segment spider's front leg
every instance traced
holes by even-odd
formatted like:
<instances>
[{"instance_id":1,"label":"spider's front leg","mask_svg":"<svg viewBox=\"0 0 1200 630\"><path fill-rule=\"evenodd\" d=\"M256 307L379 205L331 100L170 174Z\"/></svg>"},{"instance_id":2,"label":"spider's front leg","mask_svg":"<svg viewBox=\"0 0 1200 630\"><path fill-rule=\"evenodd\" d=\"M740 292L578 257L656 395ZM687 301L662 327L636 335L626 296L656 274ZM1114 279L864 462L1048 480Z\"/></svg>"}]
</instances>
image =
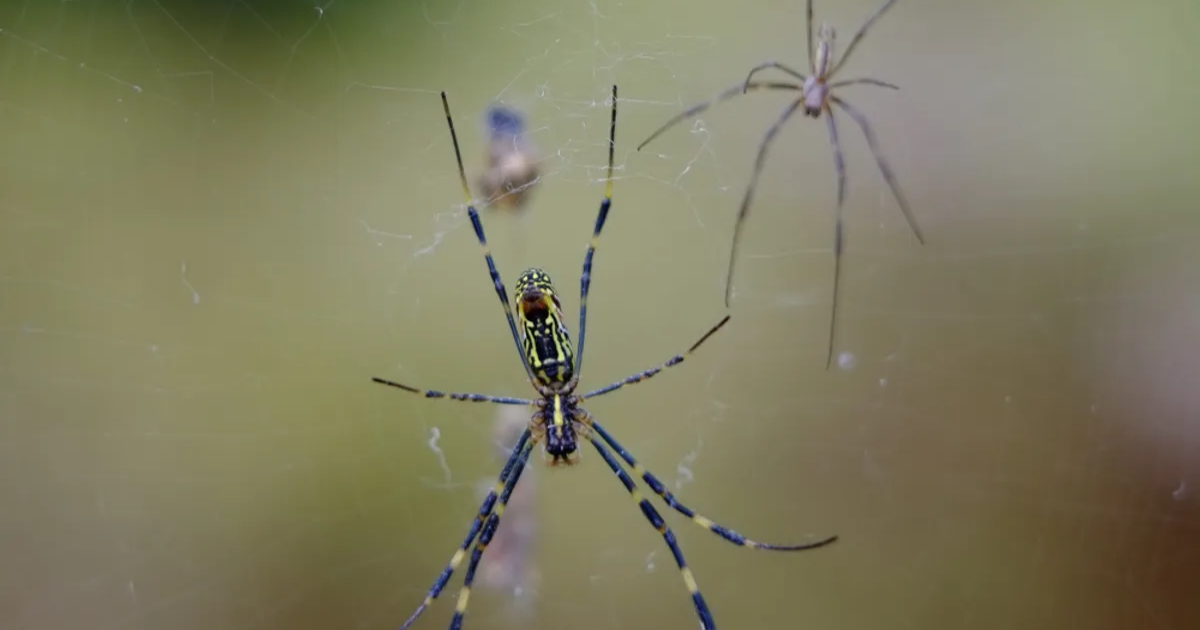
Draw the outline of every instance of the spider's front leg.
<instances>
[{"instance_id":1,"label":"spider's front leg","mask_svg":"<svg viewBox=\"0 0 1200 630\"><path fill-rule=\"evenodd\" d=\"M777 61L772 60L758 64L749 71L744 82L743 90L743 94L748 90L752 83L754 76L760 72L769 69L776 69L785 73L798 80L803 84L807 83L808 79L806 75L789 67Z\"/></svg>"}]
</instances>

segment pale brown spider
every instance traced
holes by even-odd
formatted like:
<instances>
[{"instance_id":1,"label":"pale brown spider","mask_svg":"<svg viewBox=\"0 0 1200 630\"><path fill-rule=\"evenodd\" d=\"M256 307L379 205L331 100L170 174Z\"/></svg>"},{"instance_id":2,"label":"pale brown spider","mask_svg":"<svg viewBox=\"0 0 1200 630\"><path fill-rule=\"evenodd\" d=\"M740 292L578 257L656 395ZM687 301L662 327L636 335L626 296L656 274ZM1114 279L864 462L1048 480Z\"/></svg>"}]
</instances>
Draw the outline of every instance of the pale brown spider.
<instances>
[{"instance_id":1,"label":"pale brown spider","mask_svg":"<svg viewBox=\"0 0 1200 630\"><path fill-rule=\"evenodd\" d=\"M759 148L753 172L737 215L725 288L725 305L730 305L734 267L742 229L769 146L783 126L797 110L803 110L806 116L817 118L825 113L838 182L835 221L833 296L832 300L826 368L830 365L833 352L843 236L841 211L845 194L845 166L834 114L830 104L836 105L852 118L862 130L880 171L889 186L917 240L924 245L924 238L913 217L892 170L879 149L875 135L865 115L832 92L834 88L858 84L874 85L899 90L896 85L872 78L859 78L830 82L874 22L897 1L887 0L856 32L839 58L834 57L835 30L830 26L822 23L815 51L813 43L813 1L807 0L807 42L810 77L776 61L765 62L752 68L744 81L726 90L713 99L693 106L672 118L638 146L638 151L675 124L700 114L713 105L752 90L787 90L800 92L768 130ZM799 83L751 81L758 72L772 67L798 79Z\"/></svg>"}]
</instances>

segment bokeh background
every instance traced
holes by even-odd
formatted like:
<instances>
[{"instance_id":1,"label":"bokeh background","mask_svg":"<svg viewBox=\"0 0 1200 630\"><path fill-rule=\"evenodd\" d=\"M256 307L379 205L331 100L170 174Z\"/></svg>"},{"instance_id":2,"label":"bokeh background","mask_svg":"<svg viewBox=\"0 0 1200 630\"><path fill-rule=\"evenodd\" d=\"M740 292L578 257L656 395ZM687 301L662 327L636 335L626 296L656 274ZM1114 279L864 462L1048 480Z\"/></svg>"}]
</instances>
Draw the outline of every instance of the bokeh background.
<instances>
[{"instance_id":1,"label":"bokeh background","mask_svg":"<svg viewBox=\"0 0 1200 630\"><path fill-rule=\"evenodd\" d=\"M598 385L667 359L725 314L721 295L734 215L760 139L788 95L756 95L730 102L635 152L637 143L675 112L740 80L750 66L770 58L804 66L802 2L702 3L551 0L484 1L24 0L0 5L0 626L7 629L396 628L414 609L467 530L482 481L498 472L496 409L423 399L369 383L375 374L428 387L523 395L527 389L466 217L437 91L448 90L472 182L483 167L486 107L498 101L525 111L543 175L521 216L485 210L485 222L506 283L535 263L557 278L569 317L578 313L577 273L603 189L609 86L620 84L615 206L595 264L585 384ZM1200 627L1200 393L1200 308L1196 164L1200 6L1193 2L901 0L873 29L844 71L899 83L901 92L856 87L841 93L871 118L929 241L916 244L850 119L841 118L848 165L847 237L835 368L823 370L829 317L834 170L823 124L797 118L774 145L742 245L731 324L683 366L589 406L633 452L696 509L755 538L784 543L839 533L837 545L798 556L741 550L669 515L721 628L996 628L1183 629ZM578 468L534 471L535 543L522 552L541 577L520 589L476 589L467 623L472 628L696 628L696 618L665 546L591 450ZM877 5L875 0L820 1L816 11L846 38ZM447 625L462 572L416 627Z\"/></svg>"}]
</instances>

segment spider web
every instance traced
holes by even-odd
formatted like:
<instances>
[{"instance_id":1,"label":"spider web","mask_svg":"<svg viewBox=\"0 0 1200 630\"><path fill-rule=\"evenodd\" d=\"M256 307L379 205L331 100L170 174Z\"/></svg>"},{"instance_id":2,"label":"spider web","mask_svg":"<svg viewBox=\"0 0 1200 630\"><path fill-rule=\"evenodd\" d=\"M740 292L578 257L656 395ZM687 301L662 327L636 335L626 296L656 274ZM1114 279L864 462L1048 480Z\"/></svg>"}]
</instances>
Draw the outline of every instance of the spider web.
<instances>
[{"instance_id":1,"label":"spider web","mask_svg":"<svg viewBox=\"0 0 1200 630\"><path fill-rule=\"evenodd\" d=\"M636 144L679 109L719 92L767 57L804 69L802 2L682 7L665 2L304 2L140 0L22 1L0 8L0 628L398 628L458 546L522 419L501 409L424 400L368 383L373 375L440 389L529 396L465 212L438 92L447 90L472 186L486 164L485 109L499 103L523 113L541 174L523 213L481 208L496 261L509 287L524 267L542 265L557 281L569 319L577 316L579 267L604 187L611 84L620 85L614 204L593 274L584 387L601 385L679 353L725 313L721 300L732 221L759 142L787 96L749 95L681 125L638 153ZM916 245L851 120L840 118L849 177L836 367L822 370L829 311L834 174L822 121L793 120L773 146L744 237L730 325L681 366L587 406L642 462L695 509L758 540L795 543L839 533L834 547L797 556L738 550L671 513L667 516L721 627L1188 628L1199 626L1200 532L1196 359L1200 354L1195 164L1197 88L1173 84L1197 53L1195 5L1016 3L973 6L903 0L878 22L844 71L899 83L901 93L862 88L841 93L870 117L929 240ZM467 622L474 629L694 627L696 619L669 552L592 449L570 470L530 467L476 585ZM844 40L876 4L858 0L816 6ZM465 565L416 627L442 627L450 617Z\"/></svg>"}]
</instances>

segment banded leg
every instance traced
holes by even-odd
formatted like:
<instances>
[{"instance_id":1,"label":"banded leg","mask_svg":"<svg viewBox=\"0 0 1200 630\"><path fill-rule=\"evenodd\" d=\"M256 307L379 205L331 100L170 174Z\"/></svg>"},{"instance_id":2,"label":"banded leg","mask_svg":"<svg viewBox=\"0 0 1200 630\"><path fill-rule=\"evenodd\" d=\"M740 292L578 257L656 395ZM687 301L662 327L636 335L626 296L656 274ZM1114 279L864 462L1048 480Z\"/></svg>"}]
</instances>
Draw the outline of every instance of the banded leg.
<instances>
[{"instance_id":1,"label":"banded leg","mask_svg":"<svg viewBox=\"0 0 1200 630\"><path fill-rule=\"evenodd\" d=\"M613 181L613 169L615 149L615 133L617 117L617 86L613 85L609 144L608 149L607 179L604 198L601 203L594 227L593 234L585 257L581 279L581 291L577 349L575 359L574 374L577 379L581 373L582 361L586 336L587 300L590 291L592 263L595 251L612 203Z\"/></svg>"},{"instance_id":2,"label":"banded leg","mask_svg":"<svg viewBox=\"0 0 1200 630\"><path fill-rule=\"evenodd\" d=\"M486 496L466 537L444 570L437 579L418 608L401 626L401 630L409 628L416 620L441 593L451 577L464 558L467 551L493 513L498 495L504 499L515 485L521 468L514 469L520 459L522 453L527 453L531 448L529 441L531 430L527 427L521 434L495 485Z\"/></svg>"},{"instance_id":3,"label":"banded leg","mask_svg":"<svg viewBox=\"0 0 1200 630\"><path fill-rule=\"evenodd\" d=\"M711 614L672 531L652 504L640 493L633 480L606 448L589 434L584 434L618 477L651 525L662 535L676 562L688 591L692 598L695 609L703 630L715 630L716 627Z\"/></svg>"},{"instance_id":4,"label":"banded leg","mask_svg":"<svg viewBox=\"0 0 1200 630\"><path fill-rule=\"evenodd\" d=\"M782 551L801 551L823 547L837 540L836 535L815 542L797 545L781 545L754 541L731 529L716 523L710 519L693 511L681 502L666 488L664 484L651 473L640 465L630 453L605 429L587 413L585 422L630 466L635 474L640 476L651 489L671 507L705 529L736 545L758 549Z\"/></svg>"},{"instance_id":5,"label":"banded leg","mask_svg":"<svg viewBox=\"0 0 1200 630\"><path fill-rule=\"evenodd\" d=\"M682 362L728 322L731 316L726 315L723 319L710 329L684 353L676 355L660 365L627 377L626 378L582 395L580 401L609 393L625 386L641 382L656 375L663 370L677 365Z\"/></svg>"},{"instance_id":6,"label":"banded leg","mask_svg":"<svg viewBox=\"0 0 1200 630\"><path fill-rule=\"evenodd\" d=\"M445 398L459 401L482 402L509 405L522 405L535 406L535 401L519 398L470 393L443 392L436 390L425 390L397 382L377 377L372 377L372 382L396 388L428 398L439 399Z\"/></svg>"},{"instance_id":7,"label":"banded leg","mask_svg":"<svg viewBox=\"0 0 1200 630\"><path fill-rule=\"evenodd\" d=\"M449 107L446 94L443 90L441 94L443 106L453 143L461 185L468 208L468 214L476 236L484 254L494 289L501 303L507 319L511 335L529 380L536 383L536 379L525 357L505 286L495 265L478 212L473 205L455 129Z\"/></svg>"},{"instance_id":8,"label":"banded leg","mask_svg":"<svg viewBox=\"0 0 1200 630\"><path fill-rule=\"evenodd\" d=\"M760 72L769 69L777 69L797 79L802 83L807 81L807 76L777 61L770 61L761 63L753 67L748 73L744 85L749 86L752 82L753 77Z\"/></svg>"},{"instance_id":9,"label":"banded leg","mask_svg":"<svg viewBox=\"0 0 1200 630\"><path fill-rule=\"evenodd\" d=\"M467 568L463 586L459 592L454 615L450 626L451 630L458 630L462 628L476 571L486 549L498 527L500 519L525 467L530 454L538 439L535 437L522 447L513 451L515 457L519 457L509 482L505 485L495 509L488 517L481 534L472 551L472 556Z\"/></svg>"},{"instance_id":10,"label":"banded leg","mask_svg":"<svg viewBox=\"0 0 1200 630\"><path fill-rule=\"evenodd\" d=\"M746 190L736 219L725 288L725 307L730 307L732 288L732 281L737 258L737 253L743 226L749 210L757 184L758 179L765 162L765 158L770 146L785 123L804 103L803 96L790 104L768 130L759 148L751 178Z\"/></svg>"},{"instance_id":11,"label":"banded leg","mask_svg":"<svg viewBox=\"0 0 1200 630\"><path fill-rule=\"evenodd\" d=\"M834 341L836 334L837 308L840 289L840 268L844 243L843 238L843 223L842 210L846 185L845 163L842 149L840 145L838 130L833 112L826 103L824 107L829 136L834 155L834 162L837 179L837 202L835 208L835 218L833 288L827 350L826 370L830 368L834 345Z\"/></svg>"},{"instance_id":12,"label":"banded leg","mask_svg":"<svg viewBox=\"0 0 1200 630\"><path fill-rule=\"evenodd\" d=\"M696 104L670 119L639 144L636 150L639 151L667 130L682 121L698 115L715 105L750 91L771 90L803 91L802 85L792 83L768 81L748 83L741 82L728 88L710 100Z\"/></svg>"},{"instance_id":13,"label":"banded leg","mask_svg":"<svg viewBox=\"0 0 1200 630\"><path fill-rule=\"evenodd\" d=\"M841 54L839 59L827 76L832 77L848 59L856 46L860 42L874 22L886 12L897 0L887 0L876 12L867 19L851 39L849 43Z\"/></svg>"}]
</instances>

